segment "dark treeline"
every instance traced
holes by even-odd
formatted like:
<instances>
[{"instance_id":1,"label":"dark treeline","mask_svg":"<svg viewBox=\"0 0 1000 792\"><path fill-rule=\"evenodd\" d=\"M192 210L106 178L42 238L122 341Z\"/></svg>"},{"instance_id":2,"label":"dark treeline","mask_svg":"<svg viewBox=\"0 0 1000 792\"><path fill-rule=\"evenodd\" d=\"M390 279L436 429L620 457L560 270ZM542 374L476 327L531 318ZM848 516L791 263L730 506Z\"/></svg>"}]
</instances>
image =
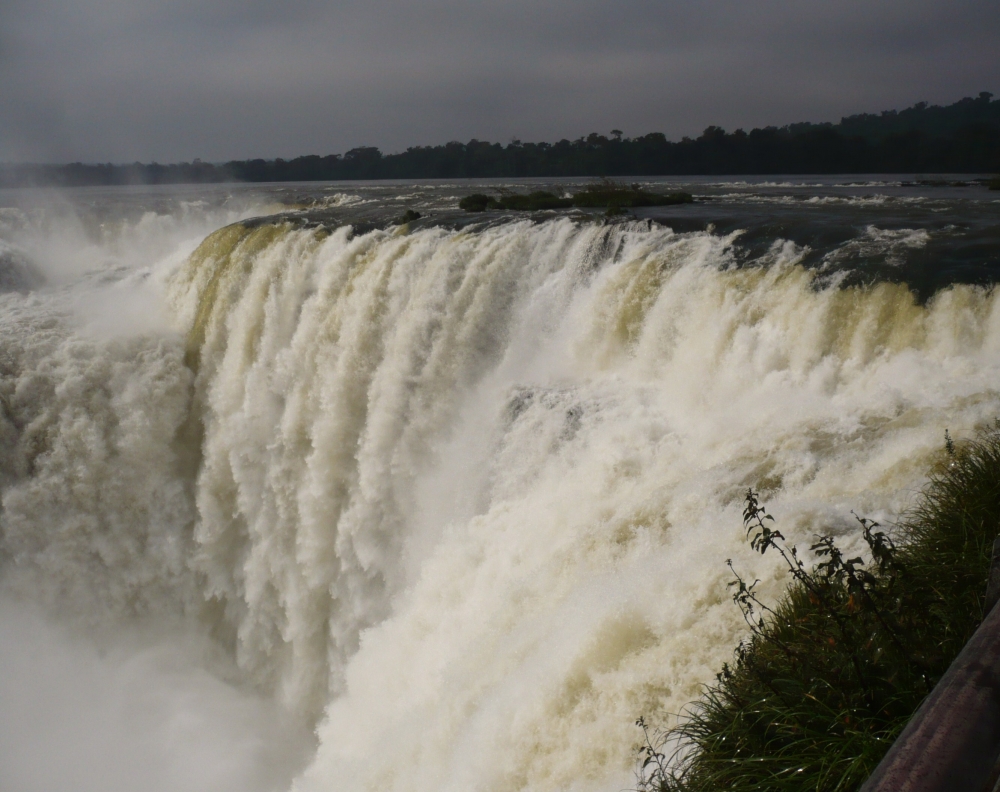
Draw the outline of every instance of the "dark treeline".
<instances>
[{"instance_id":1,"label":"dark treeline","mask_svg":"<svg viewBox=\"0 0 1000 792\"><path fill-rule=\"evenodd\" d=\"M375 147L359 147L340 155L310 155L291 159L230 161L226 163L130 164L11 165L0 167L0 186L54 185L58 186L382 179L676 175L848 173L967 173L1000 172L1000 102L984 91L976 98L965 98L947 107L918 104L905 110L849 116L836 123L804 123L727 133L720 127L710 126L697 138L670 142L661 132L626 139L619 130L555 143L523 143L515 139L505 146L476 140L410 148L401 153L384 155Z\"/></svg>"}]
</instances>

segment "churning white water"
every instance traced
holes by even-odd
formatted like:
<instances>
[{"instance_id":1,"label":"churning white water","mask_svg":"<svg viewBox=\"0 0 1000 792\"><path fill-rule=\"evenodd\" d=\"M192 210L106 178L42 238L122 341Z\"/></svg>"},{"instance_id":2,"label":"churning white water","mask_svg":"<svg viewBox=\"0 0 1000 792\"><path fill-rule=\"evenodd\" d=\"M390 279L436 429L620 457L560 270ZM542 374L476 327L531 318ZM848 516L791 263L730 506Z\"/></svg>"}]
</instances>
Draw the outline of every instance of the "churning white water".
<instances>
[{"instance_id":1,"label":"churning white water","mask_svg":"<svg viewBox=\"0 0 1000 792\"><path fill-rule=\"evenodd\" d=\"M84 288L0 296L3 509L0 632L4 711L0 742L0 780L13 789L54 789L60 757L106 789L485 790L621 789L630 785L637 715L665 723L710 681L741 635L741 617L727 594L727 557L776 595L784 581L774 566L749 552L741 530L742 493L758 487L786 534L802 542L818 531L852 532L850 510L889 519L912 502L947 428L958 437L1000 413L1000 306L991 290L956 285L921 305L899 284L843 288L802 266L803 250L779 239L761 259L737 266L731 236L634 223L604 225L556 219L467 229L318 230L279 223L228 226L148 267L91 289L111 306L141 292L162 318L108 329L80 307ZM96 712L87 726L61 738L43 726L60 713ZM27 752L38 759L8 771L10 756ZM138 783L130 767L161 784Z\"/></svg>"}]
</instances>

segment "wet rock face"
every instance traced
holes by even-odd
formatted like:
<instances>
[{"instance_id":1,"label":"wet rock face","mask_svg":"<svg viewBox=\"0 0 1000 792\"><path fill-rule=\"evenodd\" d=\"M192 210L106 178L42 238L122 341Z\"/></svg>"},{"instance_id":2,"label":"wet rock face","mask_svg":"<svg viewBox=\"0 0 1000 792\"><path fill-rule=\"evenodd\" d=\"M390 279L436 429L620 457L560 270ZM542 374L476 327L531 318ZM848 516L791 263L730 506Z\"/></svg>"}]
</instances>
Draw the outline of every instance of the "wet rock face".
<instances>
[{"instance_id":1,"label":"wet rock face","mask_svg":"<svg viewBox=\"0 0 1000 792\"><path fill-rule=\"evenodd\" d=\"M0 293L15 292L27 292L41 287L45 282L45 278L36 266L22 254L10 248L0 247Z\"/></svg>"}]
</instances>

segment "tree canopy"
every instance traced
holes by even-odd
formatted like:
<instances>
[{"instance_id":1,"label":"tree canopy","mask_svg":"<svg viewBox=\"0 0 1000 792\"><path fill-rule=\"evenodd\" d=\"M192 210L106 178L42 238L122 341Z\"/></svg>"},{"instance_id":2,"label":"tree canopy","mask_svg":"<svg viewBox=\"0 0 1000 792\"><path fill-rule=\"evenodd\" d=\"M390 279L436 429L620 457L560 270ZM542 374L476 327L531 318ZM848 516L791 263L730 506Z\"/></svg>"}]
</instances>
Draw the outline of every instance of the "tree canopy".
<instances>
[{"instance_id":1,"label":"tree canopy","mask_svg":"<svg viewBox=\"0 0 1000 792\"><path fill-rule=\"evenodd\" d=\"M526 143L514 139L506 145L477 140L411 147L400 153L384 154L375 147L358 147L341 154L301 156L290 160L236 160L224 163L122 164L10 165L0 167L0 186L55 186L240 182L325 181L331 180L568 177L749 174L924 173L969 173L1000 172L1000 102L985 91L975 98L966 98L947 106L935 106L922 102L904 110L844 117L839 123L804 123L729 132L711 125L698 137L670 141L659 131L628 139L616 128L609 137L596 133L570 141Z\"/></svg>"}]
</instances>

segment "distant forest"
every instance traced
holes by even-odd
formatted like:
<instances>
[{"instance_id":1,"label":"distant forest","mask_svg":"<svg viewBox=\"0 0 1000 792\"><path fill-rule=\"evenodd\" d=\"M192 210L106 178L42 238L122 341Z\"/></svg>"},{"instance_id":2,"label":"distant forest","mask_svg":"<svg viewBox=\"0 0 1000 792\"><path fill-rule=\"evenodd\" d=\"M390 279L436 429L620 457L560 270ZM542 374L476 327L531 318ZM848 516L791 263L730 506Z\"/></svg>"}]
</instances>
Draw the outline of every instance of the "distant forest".
<instances>
[{"instance_id":1,"label":"distant forest","mask_svg":"<svg viewBox=\"0 0 1000 792\"><path fill-rule=\"evenodd\" d=\"M434 179L520 177L760 174L915 173L1000 173L1000 102L984 91L976 98L966 98L945 107L921 102L905 110L849 116L836 123L804 123L729 132L711 125L698 137L671 142L660 132L627 139L619 130L553 143L525 143L514 139L507 146L475 140L409 148L400 153L386 155L373 147L359 147L342 154L300 156L294 159L230 161L226 163L132 164L0 165L0 186L56 186L395 179Z\"/></svg>"}]
</instances>

